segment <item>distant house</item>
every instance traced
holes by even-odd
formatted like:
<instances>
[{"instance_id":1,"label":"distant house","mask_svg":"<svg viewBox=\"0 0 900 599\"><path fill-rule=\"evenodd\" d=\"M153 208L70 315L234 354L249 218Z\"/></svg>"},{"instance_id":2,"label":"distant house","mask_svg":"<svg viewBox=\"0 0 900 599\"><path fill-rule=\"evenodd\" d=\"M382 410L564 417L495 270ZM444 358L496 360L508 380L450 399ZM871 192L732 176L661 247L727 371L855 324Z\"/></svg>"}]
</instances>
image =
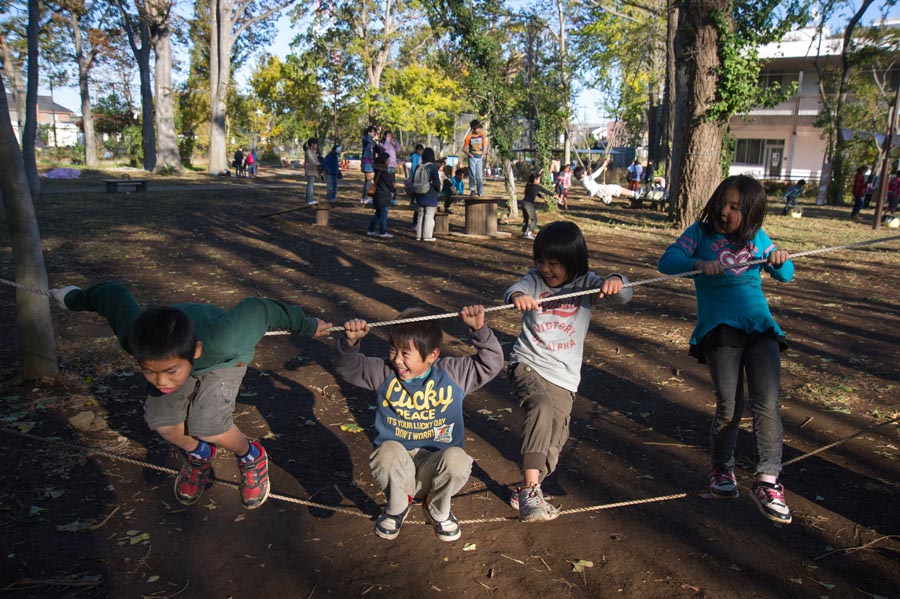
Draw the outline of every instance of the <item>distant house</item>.
<instances>
[{"instance_id":1,"label":"distant house","mask_svg":"<svg viewBox=\"0 0 900 599\"><path fill-rule=\"evenodd\" d=\"M841 37L818 38L815 28L805 28L788 33L780 42L766 45L760 49L760 58L767 61L761 72L761 83L765 85L780 84L782 89L796 83L798 91L786 101L771 108L755 108L747 114L733 117L730 123L731 133L737 139L730 174L748 174L764 179L818 181L822 173L827 141L823 130L814 125L822 109L818 91L819 79L814 63L817 55L820 65L833 66L839 63L843 42Z\"/></svg>"},{"instance_id":2,"label":"distant house","mask_svg":"<svg viewBox=\"0 0 900 599\"><path fill-rule=\"evenodd\" d=\"M51 96L38 95L38 126L51 126L48 132L47 141L48 146L66 147L73 146L81 142L82 134L78 124L79 118L72 110L52 101ZM7 101L10 112L10 119L18 140L19 133L17 125L18 115L16 106L12 94L7 93ZM55 122L55 133L52 126Z\"/></svg>"}]
</instances>

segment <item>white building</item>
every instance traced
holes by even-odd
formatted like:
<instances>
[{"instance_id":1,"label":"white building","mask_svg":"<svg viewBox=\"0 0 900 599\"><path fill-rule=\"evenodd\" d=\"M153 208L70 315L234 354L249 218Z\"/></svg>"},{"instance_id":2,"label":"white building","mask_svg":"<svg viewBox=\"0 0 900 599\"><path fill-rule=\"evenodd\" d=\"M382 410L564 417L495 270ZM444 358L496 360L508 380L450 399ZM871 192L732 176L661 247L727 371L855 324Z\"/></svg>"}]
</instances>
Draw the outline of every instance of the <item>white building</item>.
<instances>
[{"instance_id":1,"label":"white building","mask_svg":"<svg viewBox=\"0 0 900 599\"><path fill-rule=\"evenodd\" d=\"M755 108L747 114L733 117L730 123L731 133L736 139L735 152L729 174L747 174L763 179L818 181L821 175L826 148L825 132L814 124L821 110L818 88L819 78L814 62L817 56L821 66L832 66L839 62L843 41L841 37L818 37L814 28L791 31L779 42L763 46L759 52L760 58L767 61L761 72L762 83L780 83L783 89L797 82L797 92L791 98L771 108Z\"/></svg>"},{"instance_id":2,"label":"white building","mask_svg":"<svg viewBox=\"0 0 900 599\"><path fill-rule=\"evenodd\" d=\"M72 110L52 101L51 96L38 95L38 126L50 126L47 137L49 147L71 147L82 141L82 134L78 124L78 117ZM10 112L10 119L18 141L21 143L17 124L18 118L17 109L12 94L7 93L7 101Z\"/></svg>"}]
</instances>

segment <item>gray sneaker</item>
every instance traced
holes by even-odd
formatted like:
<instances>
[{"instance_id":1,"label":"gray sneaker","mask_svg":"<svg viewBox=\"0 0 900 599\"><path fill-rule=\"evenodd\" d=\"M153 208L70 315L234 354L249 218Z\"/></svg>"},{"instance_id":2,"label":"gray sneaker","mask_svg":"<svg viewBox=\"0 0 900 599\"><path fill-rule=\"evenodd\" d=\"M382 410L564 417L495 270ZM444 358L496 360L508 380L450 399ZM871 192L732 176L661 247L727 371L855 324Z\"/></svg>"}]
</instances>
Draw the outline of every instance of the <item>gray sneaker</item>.
<instances>
[{"instance_id":1,"label":"gray sneaker","mask_svg":"<svg viewBox=\"0 0 900 599\"><path fill-rule=\"evenodd\" d=\"M520 520L524 522L539 521L547 521L556 519L559 515L559 510L554 506L546 502L541 491L540 484L533 487L521 489L518 494L519 512Z\"/></svg>"}]
</instances>

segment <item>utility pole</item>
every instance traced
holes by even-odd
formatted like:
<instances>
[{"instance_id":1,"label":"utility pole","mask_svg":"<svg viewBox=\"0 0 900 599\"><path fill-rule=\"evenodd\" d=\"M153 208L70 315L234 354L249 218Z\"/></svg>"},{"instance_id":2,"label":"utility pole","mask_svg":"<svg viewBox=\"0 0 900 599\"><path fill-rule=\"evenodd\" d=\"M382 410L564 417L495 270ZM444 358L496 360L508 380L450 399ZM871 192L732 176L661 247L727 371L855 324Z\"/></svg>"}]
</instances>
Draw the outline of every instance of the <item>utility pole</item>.
<instances>
[{"instance_id":1,"label":"utility pole","mask_svg":"<svg viewBox=\"0 0 900 599\"><path fill-rule=\"evenodd\" d=\"M898 104L900 104L900 86L899 84L896 91L895 98L890 113L887 131L882 146L882 154L881 177L877 202L876 203L873 229L878 230L881 224L884 202L887 192L890 173L891 157L890 155L892 147L894 135L896 131Z\"/></svg>"}]
</instances>

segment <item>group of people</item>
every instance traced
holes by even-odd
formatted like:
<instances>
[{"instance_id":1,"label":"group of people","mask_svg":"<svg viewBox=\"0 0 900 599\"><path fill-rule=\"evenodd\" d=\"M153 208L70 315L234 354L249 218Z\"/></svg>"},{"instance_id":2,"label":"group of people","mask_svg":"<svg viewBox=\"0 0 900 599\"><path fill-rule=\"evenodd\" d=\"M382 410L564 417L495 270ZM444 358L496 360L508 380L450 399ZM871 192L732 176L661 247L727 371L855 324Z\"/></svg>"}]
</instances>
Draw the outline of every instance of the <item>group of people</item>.
<instances>
[{"instance_id":1,"label":"group of people","mask_svg":"<svg viewBox=\"0 0 900 599\"><path fill-rule=\"evenodd\" d=\"M254 178L256 177L258 160L255 148L251 148L245 155L243 151L242 147L238 147L233 154L232 166L236 176Z\"/></svg>"},{"instance_id":2,"label":"group of people","mask_svg":"<svg viewBox=\"0 0 900 599\"><path fill-rule=\"evenodd\" d=\"M778 477L781 470L782 426L779 403L780 353L785 347L785 335L773 318L760 286L763 269L778 281L790 281L794 268L787 251L778 249L762 229L767 197L758 181L738 175L721 182L694 223L661 255L659 271L670 274L699 270L695 280L698 320L690 341L690 353L709 367L717 402L710 432L711 457L707 480L711 497L731 500L740 494L734 473L736 444L745 402L750 401L758 459L751 495L762 513L773 522L788 523L792 520ZM107 319L124 350L134 356L148 384L143 407L146 424L185 455L174 485L176 500L186 505L196 504L210 480L212 462L222 448L234 453L239 463L241 500L248 509L258 509L269 496L268 456L261 443L247 439L233 420L236 396L257 344L269 330L287 330L300 337L326 337L332 324L305 314L300 307L252 296L227 310L211 305L187 303L141 311L127 288L109 281L84 289L68 286L50 292L64 310L96 312ZM452 541L461 537L460 524L451 509L451 499L468 481L473 461L464 448L463 396L489 383L504 368L504 349L486 322L483 305L468 305L458 315L471 331L475 355L441 356L442 331L433 319L394 324L389 330L387 357L365 356L361 345L371 326L362 319L349 319L334 347L334 372L349 383L372 391L375 410L374 450L368 458L372 474L387 502L375 522L375 533L383 539L395 539L415 500L419 498L439 540ZM541 229L532 246L533 267L506 290L502 298L522 314L521 330L508 358L507 377L524 415L519 436L520 484L509 494L509 503L525 522L554 520L560 511L543 496L542 483L558 467L580 381L585 340L591 322L590 309L599 303L625 305L634 293L625 276L616 272L603 277L590 270L586 240L576 224L559 220ZM422 158L426 169L432 156L425 147ZM742 265L762 257L766 265ZM401 318L418 316L423 312L402 312ZM560 297L588 289L590 294Z\"/></svg>"}]
</instances>

